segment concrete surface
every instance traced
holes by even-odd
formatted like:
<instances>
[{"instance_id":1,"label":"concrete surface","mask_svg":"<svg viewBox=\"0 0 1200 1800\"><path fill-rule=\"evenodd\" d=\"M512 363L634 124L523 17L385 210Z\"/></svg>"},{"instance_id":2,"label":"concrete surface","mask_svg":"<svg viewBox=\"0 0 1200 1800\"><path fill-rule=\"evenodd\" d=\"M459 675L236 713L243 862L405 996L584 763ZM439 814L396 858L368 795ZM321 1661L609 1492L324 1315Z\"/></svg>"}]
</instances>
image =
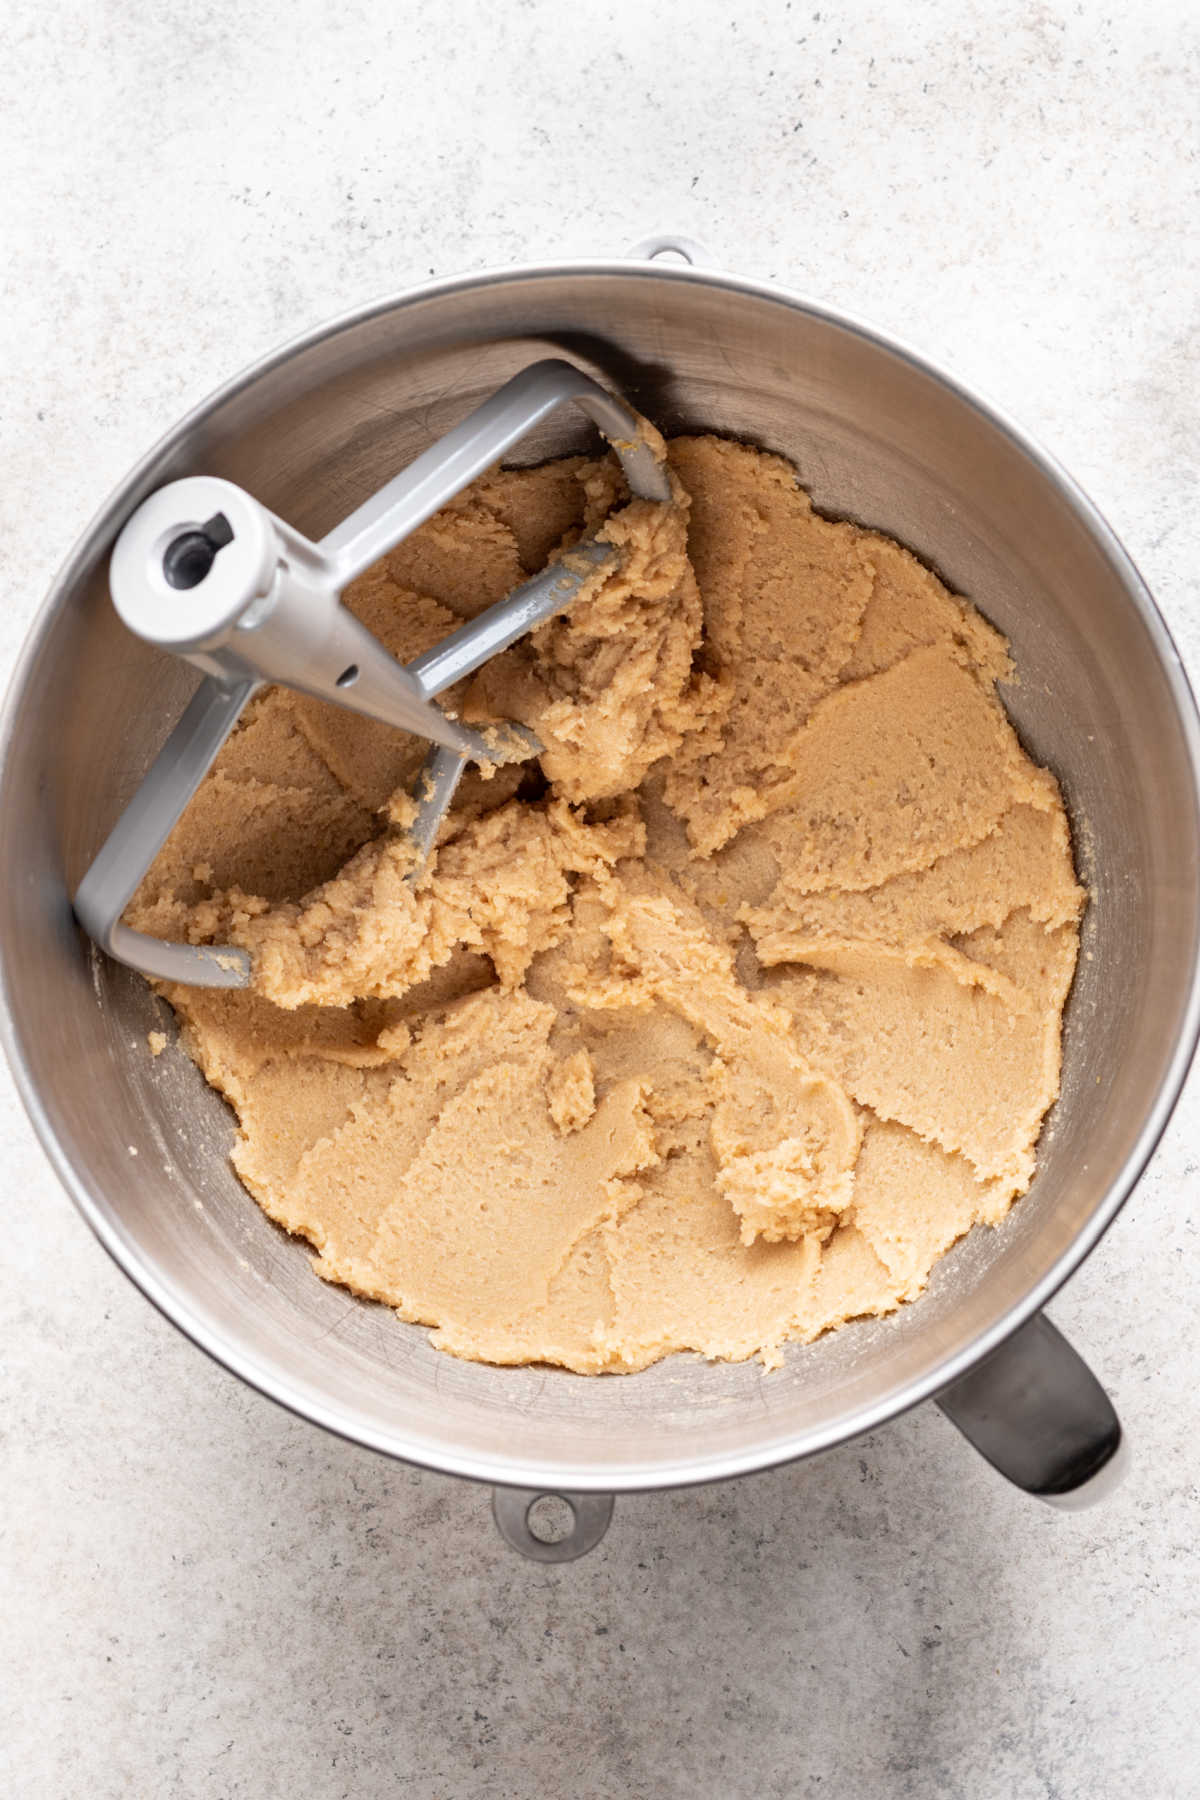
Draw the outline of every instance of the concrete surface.
<instances>
[{"instance_id":1,"label":"concrete surface","mask_svg":"<svg viewBox=\"0 0 1200 1800\"><path fill-rule=\"evenodd\" d=\"M1052 1310L1113 1390L1137 1451L1131 1480L1105 1509L1070 1519L1046 1514L995 1481L930 1409L817 1463L717 1488L623 1501L601 1550L563 1570L523 1565L493 1535L484 1492L378 1461L278 1412L204 1361L110 1267L60 1192L6 1084L3 1091L3 1434L0 1791L15 1796L472 1800L476 1796L965 1796L977 1800L1200 1794L1196 1178L1200 1093L1194 1083L1157 1158L1115 1229ZM694 233L739 270L800 284L905 336L1007 405L1079 475L1130 546L1199 670L1198 17L1189 0L1140 5L787 3L363 4L10 0L3 12L0 568L0 655L8 666L57 562L118 475L219 377L345 304L439 273L530 257L619 250L658 227Z\"/></svg>"}]
</instances>

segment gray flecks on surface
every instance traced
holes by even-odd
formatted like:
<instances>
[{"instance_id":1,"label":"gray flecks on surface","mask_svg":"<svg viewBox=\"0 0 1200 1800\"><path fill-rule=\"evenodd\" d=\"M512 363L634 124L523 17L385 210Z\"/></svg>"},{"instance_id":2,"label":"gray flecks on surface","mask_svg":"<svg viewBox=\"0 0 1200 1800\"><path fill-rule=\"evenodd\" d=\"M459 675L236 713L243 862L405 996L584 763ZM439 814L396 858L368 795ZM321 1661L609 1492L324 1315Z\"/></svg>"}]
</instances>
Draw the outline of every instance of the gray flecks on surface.
<instances>
[{"instance_id":1,"label":"gray flecks on surface","mask_svg":"<svg viewBox=\"0 0 1200 1800\"><path fill-rule=\"evenodd\" d=\"M1107 1238L1051 1310L1111 1387L1136 1453L1128 1483L1102 1511L1049 1515L1000 1485L928 1407L814 1463L711 1488L621 1500L601 1548L563 1570L522 1564L498 1540L483 1490L382 1462L288 1417L206 1362L114 1270L66 1201L4 1081L0 1784L5 1795L310 1800L506 1800L843 1795L1045 1800L1194 1795L1200 1759L1196 1288L1200 1102L1193 1082L1147 1177ZM424 277L509 261L618 251L658 228L686 231L745 274L781 279L891 328L996 398L1054 449L1107 513L1151 584L1194 671L1200 668L1196 311L1198 169L1192 132L1200 25L1182 0L1120 10L952 0L704 7L613 0L486 10L461 0L435 10L164 4L117 15L76 0L52 10L13 0L0 27L12 78L0 126L8 297L0 326L0 661L7 670L56 563L128 464L221 377L331 311ZM144 1064L147 1083L183 1080L171 1049ZM228 1133L218 1103L187 1129Z\"/></svg>"}]
</instances>

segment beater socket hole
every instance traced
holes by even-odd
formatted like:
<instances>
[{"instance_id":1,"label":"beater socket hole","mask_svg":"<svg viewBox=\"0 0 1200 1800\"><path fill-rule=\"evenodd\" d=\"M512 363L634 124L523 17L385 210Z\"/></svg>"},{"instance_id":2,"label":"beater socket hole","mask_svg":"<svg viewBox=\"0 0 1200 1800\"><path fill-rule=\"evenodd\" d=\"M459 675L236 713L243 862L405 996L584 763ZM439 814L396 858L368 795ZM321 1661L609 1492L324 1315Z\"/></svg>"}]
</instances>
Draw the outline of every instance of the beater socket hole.
<instances>
[{"instance_id":1,"label":"beater socket hole","mask_svg":"<svg viewBox=\"0 0 1200 1800\"><path fill-rule=\"evenodd\" d=\"M232 541L234 533L224 513L218 512L202 526L183 531L166 547L162 562L163 575L168 585L177 590L189 590L196 587L206 578L219 551Z\"/></svg>"},{"instance_id":2,"label":"beater socket hole","mask_svg":"<svg viewBox=\"0 0 1200 1800\"><path fill-rule=\"evenodd\" d=\"M358 664L350 664L336 679L336 686L340 688L347 688L353 685L358 680L360 672Z\"/></svg>"}]
</instances>

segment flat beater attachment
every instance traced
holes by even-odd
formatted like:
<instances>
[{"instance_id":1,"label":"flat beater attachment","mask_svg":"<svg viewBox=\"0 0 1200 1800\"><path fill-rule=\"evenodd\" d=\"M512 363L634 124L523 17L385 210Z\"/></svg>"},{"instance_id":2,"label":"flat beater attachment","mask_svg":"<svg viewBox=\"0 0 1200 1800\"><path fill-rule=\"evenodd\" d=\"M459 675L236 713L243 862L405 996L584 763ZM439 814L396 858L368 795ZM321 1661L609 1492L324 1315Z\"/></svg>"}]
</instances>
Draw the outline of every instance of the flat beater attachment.
<instances>
[{"instance_id":1,"label":"flat beater attachment","mask_svg":"<svg viewBox=\"0 0 1200 1800\"><path fill-rule=\"evenodd\" d=\"M615 562L619 552L592 536L547 568L405 667L395 660L339 599L346 586L435 513L563 402L572 401L587 414L616 451L633 494L660 502L670 498L666 474L638 431L637 415L581 371L557 358L530 364L317 543L310 542L230 481L196 476L169 484L148 497L125 524L112 551L109 586L117 613L136 635L193 663L204 676L191 701L80 884L74 902L76 917L102 950L149 976L194 985L237 988L250 982L250 957L234 946L196 946L159 940L123 925L121 916L252 695L265 684L280 683L425 738L432 746L416 787L417 818L411 829L419 869L428 855L466 763L527 759L541 748L531 732L515 724L475 732L445 713L435 698L544 620L566 607L596 568Z\"/></svg>"}]
</instances>

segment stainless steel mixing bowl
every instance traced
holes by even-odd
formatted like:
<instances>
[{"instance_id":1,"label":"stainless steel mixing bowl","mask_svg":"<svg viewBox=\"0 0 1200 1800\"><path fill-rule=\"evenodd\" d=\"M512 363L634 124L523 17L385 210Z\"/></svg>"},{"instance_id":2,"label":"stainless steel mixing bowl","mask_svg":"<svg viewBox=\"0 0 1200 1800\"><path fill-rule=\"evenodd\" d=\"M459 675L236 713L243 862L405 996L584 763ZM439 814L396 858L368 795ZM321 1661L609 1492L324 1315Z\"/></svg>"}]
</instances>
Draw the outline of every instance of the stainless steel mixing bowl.
<instances>
[{"instance_id":1,"label":"stainless steel mixing bowl","mask_svg":"<svg viewBox=\"0 0 1200 1800\"><path fill-rule=\"evenodd\" d=\"M1060 469L971 394L881 334L788 293L719 273L646 259L523 268L437 283L352 313L272 355L201 405L135 470L89 528L57 580L17 669L3 724L0 817L5 859L0 925L7 1045L25 1101L56 1170L101 1241L159 1309L232 1371L309 1419L395 1457L513 1487L594 1494L714 1479L820 1452L933 1395L1006 1472L1037 1492L1071 1491L1108 1460L1119 1436L1111 1410L1079 1361L1035 1314L1109 1225L1152 1151L1177 1096L1196 1037L1200 854L1197 717L1178 656L1145 587L1105 523ZM624 394L668 432L699 429L739 435L793 458L819 506L881 528L908 544L1010 636L1023 680L1005 696L1028 749L1061 777L1092 897L1080 970L1068 1011L1063 1094L1042 1142L1036 1184L999 1230L975 1232L939 1265L925 1297L887 1320L861 1323L790 1355L779 1373L677 1357L636 1376L592 1380L549 1369L486 1369L433 1352L422 1332L312 1276L308 1251L269 1223L229 1170L231 1115L178 1052L151 1061L144 1038L162 1010L139 977L94 955L71 917L72 890L183 705L192 677L122 629L107 598L107 558L117 528L153 486L200 471L233 479L314 538L516 370L547 353L565 354ZM559 416L525 450L530 460L579 446L574 422ZM502 1525L521 1543L525 1500L499 1506ZM592 1504L563 1554L599 1530Z\"/></svg>"}]
</instances>

